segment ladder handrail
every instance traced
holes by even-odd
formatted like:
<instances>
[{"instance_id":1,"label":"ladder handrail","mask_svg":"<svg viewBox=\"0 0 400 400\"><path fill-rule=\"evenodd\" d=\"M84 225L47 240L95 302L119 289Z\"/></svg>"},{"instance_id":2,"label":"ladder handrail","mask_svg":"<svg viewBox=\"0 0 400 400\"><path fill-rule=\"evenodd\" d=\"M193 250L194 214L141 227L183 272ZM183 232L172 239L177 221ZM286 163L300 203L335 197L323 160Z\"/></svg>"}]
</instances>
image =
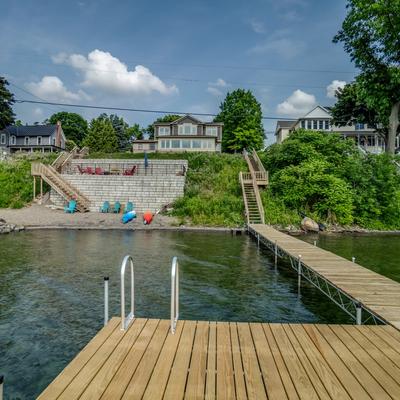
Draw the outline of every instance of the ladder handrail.
<instances>
[{"instance_id":1,"label":"ladder handrail","mask_svg":"<svg viewBox=\"0 0 400 400\"><path fill-rule=\"evenodd\" d=\"M249 223L249 212L248 207L247 200L245 192L244 184L243 173L241 170L239 173L239 178L241 185L242 189L242 193L245 207L245 211L247 222L248 225Z\"/></svg>"},{"instance_id":2,"label":"ladder handrail","mask_svg":"<svg viewBox=\"0 0 400 400\"><path fill-rule=\"evenodd\" d=\"M133 259L130 255L126 255L123 260L121 267L121 331L125 331L129 325L134 319L134 268ZM126 318L125 315L125 270L129 260L130 264L131 278L131 303L130 312Z\"/></svg>"},{"instance_id":3,"label":"ladder handrail","mask_svg":"<svg viewBox=\"0 0 400 400\"><path fill-rule=\"evenodd\" d=\"M176 327L179 317L179 265L177 257L175 256L172 261L171 272L171 321L170 325L171 329L171 333L174 334L176 329Z\"/></svg>"}]
</instances>

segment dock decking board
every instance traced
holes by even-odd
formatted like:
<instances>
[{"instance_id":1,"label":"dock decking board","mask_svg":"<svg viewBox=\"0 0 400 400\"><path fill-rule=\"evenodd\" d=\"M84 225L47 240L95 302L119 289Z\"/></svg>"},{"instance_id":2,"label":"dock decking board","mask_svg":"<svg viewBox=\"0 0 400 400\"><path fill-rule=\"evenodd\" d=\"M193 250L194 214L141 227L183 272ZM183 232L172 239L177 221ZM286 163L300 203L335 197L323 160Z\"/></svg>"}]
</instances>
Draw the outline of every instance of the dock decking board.
<instances>
[{"instance_id":1,"label":"dock decking board","mask_svg":"<svg viewBox=\"0 0 400 400\"><path fill-rule=\"evenodd\" d=\"M175 335L169 332L169 321L152 319L135 319L125 332L120 331L120 318L113 318L57 377L39 397L40 400L74 399L175 399L343 399L400 399L400 332L389 326L330 325L179 321Z\"/></svg>"},{"instance_id":2,"label":"dock decking board","mask_svg":"<svg viewBox=\"0 0 400 400\"><path fill-rule=\"evenodd\" d=\"M270 226L261 224L254 224L249 227L258 235L271 243L276 243L280 249L294 259L301 255L301 260L303 264L334 286L338 288L351 298L361 303L365 308L382 320L400 330L400 283L394 281L368 269L325 250L286 234L278 231Z\"/></svg>"}]
</instances>

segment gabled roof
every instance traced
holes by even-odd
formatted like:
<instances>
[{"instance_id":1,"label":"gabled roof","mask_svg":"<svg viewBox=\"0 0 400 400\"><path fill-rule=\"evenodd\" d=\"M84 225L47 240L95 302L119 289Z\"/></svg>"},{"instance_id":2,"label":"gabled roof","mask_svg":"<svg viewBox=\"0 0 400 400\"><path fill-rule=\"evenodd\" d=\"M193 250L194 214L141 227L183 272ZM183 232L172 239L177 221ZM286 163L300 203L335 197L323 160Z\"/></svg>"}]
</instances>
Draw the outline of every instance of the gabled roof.
<instances>
[{"instance_id":1,"label":"gabled roof","mask_svg":"<svg viewBox=\"0 0 400 400\"><path fill-rule=\"evenodd\" d=\"M189 118L187 119L191 119L194 122L198 124L202 124L203 122L189 114L186 114L180 118L170 123L173 124L177 124L183 120Z\"/></svg>"},{"instance_id":2,"label":"gabled roof","mask_svg":"<svg viewBox=\"0 0 400 400\"><path fill-rule=\"evenodd\" d=\"M26 136L50 136L55 133L56 133L57 129L57 125L28 125L18 126L12 125L14 126L9 126L5 128L2 132L7 133L11 136L23 137Z\"/></svg>"},{"instance_id":3,"label":"gabled roof","mask_svg":"<svg viewBox=\"0 0 400 400\"><path fill-rule=\"evenodd\" d=\"M322 110L322 111L330 116L331 116L331 113L329 109L325 107L318 105L315 107L305 115L299 119L306 118L313 118L313 117L317 118L316 116L314 116L316 110ZM326 116L317 116L319 117L318 118L322 118Z\"/></svg>"},{"instance_id":4,"label":"gabled roof","mask_svg":"<svg viewBox=\"0 0 400 400\"><path fill-rule=\"evenodd\" d=\"M195 124L204 125L216 125L221 126L225 125L221 122L204 122L196 118L189 114L187 114L172 122L156 122L152 125L163 126L167 126L179 124L181 122L186 119L188 119L192 120Z\"/></svg>"},{"instance_id":5,"label":"gabled roof","mask_svg":"<svg viewBox=\"0 0 400 400\"><path fill-rule=\"evenodd\" d=\"M277 123L277 128L289 128L293 126L296 122L297 121L289 120L291 121L283 120L278 120Z\"/></svg>"}]
</instances>

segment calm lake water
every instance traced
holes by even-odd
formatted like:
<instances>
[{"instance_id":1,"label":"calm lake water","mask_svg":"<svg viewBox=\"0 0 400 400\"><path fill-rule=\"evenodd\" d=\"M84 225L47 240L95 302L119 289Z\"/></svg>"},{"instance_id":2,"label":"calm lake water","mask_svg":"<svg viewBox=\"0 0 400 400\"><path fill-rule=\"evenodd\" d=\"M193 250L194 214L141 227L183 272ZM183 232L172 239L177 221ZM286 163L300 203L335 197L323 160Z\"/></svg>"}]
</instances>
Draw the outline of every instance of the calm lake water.
<instances>
[{"instance_id":1,"label":"calm lake water","mask_svg":"<svg viewBox=\"0 0 400 400\"><path fill-rule=\"evenodd\" d=\"M135 259L136 316L160 318L169 318L170 296L170 269L172 256L178 256L180 264L181 318L206 320L333 323L352 323L347 316L315 289L304 283L299 294L297 287L297 275L284 263L276 272L270 253L258 248L250 237L211 233L94 231L34 231L0 236L0 374L5 374L5 399L31 399L40 393L102 326L103 310L103 276L110 275L110 315L119 315L119 273L121 261L125 254L131 254ZM349 258L353 255L357 257L357 261L395 279L400 280L399 255L399 237L354 237L348 236L332 237L328 236L319 238L319 245Z\"/></svg>"}]
</instances>

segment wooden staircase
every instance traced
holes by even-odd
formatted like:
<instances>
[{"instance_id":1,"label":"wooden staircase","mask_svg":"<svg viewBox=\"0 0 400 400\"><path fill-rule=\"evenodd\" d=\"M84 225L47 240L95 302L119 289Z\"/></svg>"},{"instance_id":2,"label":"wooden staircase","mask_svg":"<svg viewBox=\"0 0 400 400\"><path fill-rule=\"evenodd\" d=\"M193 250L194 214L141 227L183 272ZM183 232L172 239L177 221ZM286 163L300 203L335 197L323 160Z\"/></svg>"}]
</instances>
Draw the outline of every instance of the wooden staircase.
<instances>
[{"instance_id":1,"label":"wooden staircase","mask_svg":"<svg viewBox=\"0 0 400 400\"><path fill-rule=\"evenodd\" d=\"M261 161L258 156L257 152L253 149L250 153L245 150L243 151L243 155L248 165L250 171L255 178L258 186L267 186L269 182L269 178L268 173L265 169Z\"/></svg>"},{"instance_id":2,"label":"wooden staircase","mask_svg":"<svg viewBox=\"0 0 400 400\"><path fill-rule=\"evenodd\" d=\"M250 173L246 172L239 172L239 179L241 184L245 209L247 224L264 224L264 211L258 189L257 185L254 186L254 182Z\"/></svg>"},{"instance_id":3,"label":"wooden staircase","mask_svg":"<svg viewBox=\"0 0 400 400\"><path fill-rule=\"evenodd\" d=\"M77 210L81 212L89 211L90 201L81 193L73 186L63 178L61 174L59 174L54 166L48 166L42 163L36 162L31 164L31 175L35 177L38 176L51 186L50 187L58 193L67 201L76 200L77 204ZM62 153L57 159L63 160L65 156L61 157ZM60 160L55 166L62 165Z\"/></svg>"}]
</instances>

